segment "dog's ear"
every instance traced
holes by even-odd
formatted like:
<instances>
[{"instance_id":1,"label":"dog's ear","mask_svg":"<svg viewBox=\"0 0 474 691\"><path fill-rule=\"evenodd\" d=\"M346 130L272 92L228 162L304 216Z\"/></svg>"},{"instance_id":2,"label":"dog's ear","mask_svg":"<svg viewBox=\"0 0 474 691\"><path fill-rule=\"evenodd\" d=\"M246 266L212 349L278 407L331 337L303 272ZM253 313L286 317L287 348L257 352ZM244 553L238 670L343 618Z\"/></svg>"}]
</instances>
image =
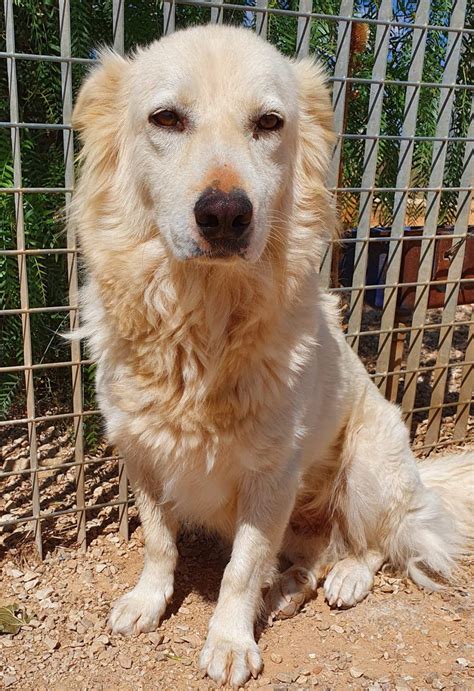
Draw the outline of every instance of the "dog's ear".
<instances>
[{"instance_id":1,"label":"dog's ear","mask_svg":"<svg viewBox=\"0 0 474 691\"><path fill-rule=\"evenodd\" d=\"M326 180L330 159L336 138L333 127L333 113L329 90L326 84L326 78L322 67L308 57L293 64L297 81L299 110L298 139L295 172L295 200L298 222L307 227L311 226L323 236L330 238L337 236L337 225L333 199L327 190Z\"/></svg>"},{"instance_id":2,"label":"dog's ear","mask_svg":"<svg viewBox=\"0 0 474 691\"><path fill-rule=\"evenodd\" d=\"M90 73L81 87L78 96L73 112L72 121L73 128L77 130L84 145L82 154L87 160L89 151L101 159L114 157L118 148L118 130L124 116L126 103L123 93L123 88L126 71L131 63L112 51L105 51L99 57L99 63Z\"/></svg>"}]
</instances>

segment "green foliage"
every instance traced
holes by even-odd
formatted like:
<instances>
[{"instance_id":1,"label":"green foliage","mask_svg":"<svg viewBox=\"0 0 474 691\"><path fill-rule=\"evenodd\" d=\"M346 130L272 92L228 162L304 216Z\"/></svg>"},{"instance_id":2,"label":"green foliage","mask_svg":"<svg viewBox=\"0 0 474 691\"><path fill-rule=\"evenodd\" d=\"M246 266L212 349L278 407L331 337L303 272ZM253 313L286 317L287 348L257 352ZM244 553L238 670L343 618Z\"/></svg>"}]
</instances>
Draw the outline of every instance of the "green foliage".
<instances>
[{"instance_id":1,"label":"green foliage","mask_svg":"<svg viewBox=\"0 0 474 691\"><path fill-rule=\"evenodd\" d=\"M20 120L24 122L62 123L61 68L59 63L16 60L17 70ZM14 0L15 38L18 52L60 55L60 18L58 0ZM20 133L23 186L60 187L64 185L63 136L62 131L22 129ZM66 243L63 218L64 196L57 194L29 194L22 197L26 248L33 249L64 247ZM72 55L91 59L99 47L112 44L112 0L71 0ZM67 255L40 254L26 258L26 266L30 306L68 305ZM58 335L69 327L67 311L31 316L34 363L69 360L71 347ZM127 50L159 38L162 28L162 6L158 0L126 0L125 5L125 46ZM391 80L407 80L410 63L412 30L393 27L390 33L386 77ZM311 22L310 48L331 74L334 68L337 43L338 21L319 19ZM23 325L21 315L11 315L0 320L0 347L3 365L14 366L23 363ZM70 372L58 367L43 373L35 382L46 399L58 399L40 405L60 408L71 404ZM405 107L405 88L398 86L384 86L381 134L398 136L402 130ZM20 309L19 266L17 257L0 255L0 306L4 309ZM446 56L447 32L428 31L423 72L423 81L439 82L442 78ZM284 54L293 55L297 49L297 17L268 14L268 37ZM346 131L356 135L365 134L368 118L370 86L357 84L352 87L348 104ZM365 141L353 139L344 142L340 186L357 187L362 181ZM398 141L381 139L378 148L376 184L381 187L393 187L396 183L400 146ZM435 136L441 89L421 87L416 136ZM16 405L24 415L23 400L24 382L22 373L0 374L0 415L7 417ZM0 194L0 244L3 249L16 249L17 231L14 197L9 194ZM417 142L414 147L411 186L428 187L432 165L433 142ZM458 89L455 93L450 132L455 137L466 137L471 107L470 91ZM460 184L466 142L453 142L448 145L444 184L455 187ZM0 187L11 187L14 183L10 129L0 127ZM375 26L371 24L367 48L353 60L353 77L370 78L374 62ZM178 5L175 10L177 28L210 21L211 8ZM457 82L464 84L473 83L473 47L471 37L464 34ZM375 200L377 222L390 226L393 216L393 193L380 193ZM356 226L359 212L359 196L347 193L341 196L342 215L347 226ZM448 25L453 4L451 0L432 0L430 24ZM0 61L0 120L10 120L6 60ZM439 223L452 223L456 214L457 194L444 193L441 199ZM354 0L354 14L361 17L376 18L380 2L376 0ZM83 367L84 407L95 407L93 395L94 367ZM413 19L417 4L414 0L396 0L393 4L398 18L406 22ZM90 446L96 445L101 435L100 420L93 416L84 419L86 439ZM418 193L409 198L407 222L412 222L423 216L425 198ZM340 0L313 0L313 12L330 15L339 14ZM225 23L241 24L243 14L239 9L223 9ZM85 65L72 65L73 91L77 89L87 69ZM473 25L474 3L468 3L466 25ZM287 9L298 10L299 0L287 0ZM269 0L270 8L281 8L280 0ZM4 50L4 27L0 27L0 36Z\"/></svg>"}]
</instances>

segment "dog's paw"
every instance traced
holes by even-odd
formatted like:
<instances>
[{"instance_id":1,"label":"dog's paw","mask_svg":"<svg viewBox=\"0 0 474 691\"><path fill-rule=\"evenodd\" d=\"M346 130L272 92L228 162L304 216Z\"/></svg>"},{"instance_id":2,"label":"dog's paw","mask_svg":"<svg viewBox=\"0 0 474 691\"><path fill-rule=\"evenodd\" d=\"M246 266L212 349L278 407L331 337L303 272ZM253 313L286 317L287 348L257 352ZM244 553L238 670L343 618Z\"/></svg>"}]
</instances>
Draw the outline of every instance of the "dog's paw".
<instances>
[{"instance_id":1,"label":"dog's paw","mask_svg":"<svg viewBox=\"0 0 474 691\"><path fill-rule=\"evenodd\" d=\"M134 589L125 595L115 603L110 615L108 624L113 633L119 633L125 635L129 635L152 631L157 628L171 598L173 590L172 585L167 589L161 588L154 590L137 585Z\"/></svg>"},{"instance_id":2,"label":"dog's paw","mask_svg":"<svg viewBox=\"0 0 474 691\"><path fill-rule=\"evenodd\" d=\"M315 591L317 587L317 580L313 573L302 567L293 566L288 569L279 576L268 592L265 598L265 609L269 620L291 618L300 610L303 605Z\"/></svg>"},{"instance_id":3,"label":"dog's paw","mask_svg":"<svg viewBox=\"0 0 474 691\"><path fill-rule=\"evenodd\" d=\"M349 607L353 606L367 596L371 589L373 584L374 578L372 570L364 563L355 559L348 558L342 560L336 564L329 573L323 586L326 599L330 606L336 606L340 608Z\"/></svg>"},{"instance_id":4,"label":"dog's paw","mask_svg":"<svg viewBox=\"0 0 474 691\"><path fill-rule=\"evenodd\" d=\"M230 685L236 688L244 685L250 676L257 677L261 670L263 665L258 646L252 638L241 637L237 638L220 635L210 630L200 658L200 667L203 674L208 676L219 685Z\"/></svg>"}]
</instances>

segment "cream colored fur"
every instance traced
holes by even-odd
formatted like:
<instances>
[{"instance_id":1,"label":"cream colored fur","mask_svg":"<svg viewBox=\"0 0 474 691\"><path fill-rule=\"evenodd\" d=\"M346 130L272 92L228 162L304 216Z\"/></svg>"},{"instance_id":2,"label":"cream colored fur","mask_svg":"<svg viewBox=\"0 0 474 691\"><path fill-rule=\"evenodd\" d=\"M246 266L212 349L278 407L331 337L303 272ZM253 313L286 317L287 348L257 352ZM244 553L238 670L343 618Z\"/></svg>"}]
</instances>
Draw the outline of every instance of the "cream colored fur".
<instances>
[{"instance_id":1,"label":"cream colored fur","mask_svg":"<svg viewBox=\"0 0 474 691\"><path fill-rule=\"evenodd\" d=\"M125 457L145 532L145 566L137 586L114 606L109 623L115 632L136 633L157 627L173 592L177 529L184 523L206 526L234 542L201 660L202 669L215 681L239 686L263 666L253 632L263 586L271 576L278 553L283 551L295 564L269 591L268 604L275 616L301 591L300 601L311 594L322 577L328 602L348 607L366 595L382 562L391 561L420 583L432 585L432 574L449 575L453 558L463 546L456 522L458 514L468 522L464 486L472 457L423 466L421 478L398 410L382 398L340 331L337 301L320 290L317 269L322 243L337 232L334 204L324 184L333 138L329 95L320 68L310 61L292 62L247 30L213 26L178 32L125 59L107 52L81 88L73 119L83 141L82 166L72 217L85 260L87 283L82 295L83 332L97 361L97 392L109 436ZM227 260L192 257L198 237L192 207L208 184L218 188L238 187L246 192L254 207L252 237L246 257ZM183 132L164 130L149 123L149 115L158 108L179 109L187 121ZM255 118L276 109L285 123L276 133L255 134ZM453 486L447 494L436 478L445 476Z\"/></svg>"}]
</instances>

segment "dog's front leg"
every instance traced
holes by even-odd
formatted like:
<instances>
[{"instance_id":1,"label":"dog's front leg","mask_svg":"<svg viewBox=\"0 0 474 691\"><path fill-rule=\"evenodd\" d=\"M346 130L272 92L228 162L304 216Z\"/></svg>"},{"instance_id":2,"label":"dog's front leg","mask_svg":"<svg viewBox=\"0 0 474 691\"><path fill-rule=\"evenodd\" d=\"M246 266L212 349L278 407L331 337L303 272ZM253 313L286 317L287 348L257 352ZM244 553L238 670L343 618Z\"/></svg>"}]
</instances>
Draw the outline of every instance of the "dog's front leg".
<instances>
[{"instance_id":1,"label":"dog's front leg","mask_svg":"<svg viewBox=\"0 0 474 691\"><path fill-rule=\"evenodd\" d=\"M235 687L242 686L252 674L255 678L262 669L262 660L254 636L254 624L260 603L262 587L273 566L294 502L296 481L285 473L279 477L255 474L245 479L241 487L238 506L237 527L230 561L224 572L217 606L209 626L208 636L202 652L200 662L202 671L219 684L231 684Z\"/></svg>"},{"instance_id":2,"label":"dog's front leg","mask_svg":"<svg viewBox=\"0 0 474 691\"><path fill-rule=\"evenodd\" d=\"M177 524L167 505L160 504L159 500L150 493L135 487L135 495L143 528L145 543L145 558L143 570L137 585L114 605L109 621L109 625L114 633L133 634L150 631L157 627L173 594L174 573L178 555L176 544Z\"/></svg>"}]
</instances>

